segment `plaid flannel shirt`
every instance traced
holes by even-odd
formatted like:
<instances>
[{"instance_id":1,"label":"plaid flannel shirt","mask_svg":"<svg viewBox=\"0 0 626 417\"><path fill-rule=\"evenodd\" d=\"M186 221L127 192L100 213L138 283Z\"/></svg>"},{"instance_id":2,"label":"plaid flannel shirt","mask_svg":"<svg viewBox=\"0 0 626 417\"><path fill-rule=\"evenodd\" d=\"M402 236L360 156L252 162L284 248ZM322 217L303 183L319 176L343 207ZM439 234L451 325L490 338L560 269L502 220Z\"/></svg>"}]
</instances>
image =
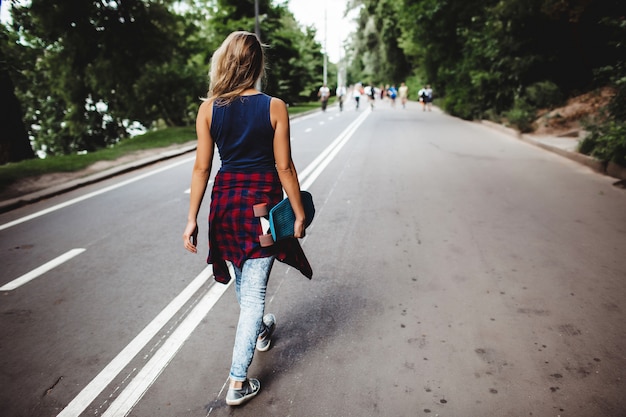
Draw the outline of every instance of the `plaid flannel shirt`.
<instances>
[{"instance_id":1,"label":"plaid flannel shirt","mask_svg":"<svg viewBox=\"0 0 626 417\"><path fill-rule=\"evenodd\" d=\"M312 278L312 269L297 239L293 238L280 241L269 247L260 247L259 236L264 233L259 219L254 216L253 205L266 202L270 208L279 203L283 197L282 188L276 170L268 172L218 172L212 190L209 217L209 254L206 262L213 265L215 280L221 283L228 283L231 278L225 261L230 261L240 269L246 259L274 256L279 260L297 269L308 278Z\"/></svg>"}]
</instances>

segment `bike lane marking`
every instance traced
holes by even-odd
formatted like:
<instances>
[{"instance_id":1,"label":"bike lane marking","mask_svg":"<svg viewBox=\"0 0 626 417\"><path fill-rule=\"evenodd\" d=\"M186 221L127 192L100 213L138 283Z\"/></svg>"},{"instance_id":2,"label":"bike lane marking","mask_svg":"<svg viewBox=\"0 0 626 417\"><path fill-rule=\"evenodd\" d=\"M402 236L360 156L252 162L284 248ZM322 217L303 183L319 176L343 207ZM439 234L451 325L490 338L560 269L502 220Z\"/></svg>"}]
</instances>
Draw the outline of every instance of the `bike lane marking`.
<instances>
[{"instance_id":1,"label":"bike lane marking","mask_svg":"<svg viewBox=\"0 0 626 417\"><path fill-rule=\"evenodd\" d=\"M212 267L209 265L145 327L91 382L59 413L57 417L79 416L113 380L165 325L191 298L209 279L212 275Z\"/></svg>"},{"instance_id":2,"label":"bike lane marking","mask_svg":"<svg viewBox=\"0 0 626 417\"><path fill-rule=\"evenodd\" d=\"M145 393L161 374L196 328L222 296L233 282L232 278L227 285L214 283L213 285L198 304L164 343L160 348L113 402L101 416L105 417L113 417L126 416L134 406L138 403Z\"/></svg>"}]
</instances>

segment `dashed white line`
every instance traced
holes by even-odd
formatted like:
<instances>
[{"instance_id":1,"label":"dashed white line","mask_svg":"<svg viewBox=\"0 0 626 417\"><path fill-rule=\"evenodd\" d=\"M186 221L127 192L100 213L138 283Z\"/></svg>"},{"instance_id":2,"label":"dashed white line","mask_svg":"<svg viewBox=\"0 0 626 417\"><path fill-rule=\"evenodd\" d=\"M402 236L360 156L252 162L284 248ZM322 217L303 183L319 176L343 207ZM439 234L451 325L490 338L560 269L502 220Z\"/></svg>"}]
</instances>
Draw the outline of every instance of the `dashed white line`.
<instances>
[{"instance_id":1,"label":"dashed white line","mask_svg":"<svg viewBox=\"0 0 626 417\"><path fill-rule=\"evenodd\" d=\"M0 226L0 231L28 221L69 206L107 192L124 186L169 169L188 162L195 159L195 157L185 159L158 169L152 170L146 173L101 189L84 195L57 205L48 208L32 214L1 225Z\"/></svg>"},{"instance_id":2,"label":"dashed white line","mask_svg":"<svg viewBox=\"0 0 626 417\"><path fill-rule=\"evenodd\" d=\"M42 265L28 273L0 287L0 291L11 291L35 279L56 267L66 262L85 251L85 248L76 248L78 249L73 249L58 257Z\"/></svg>"}]
</instances>

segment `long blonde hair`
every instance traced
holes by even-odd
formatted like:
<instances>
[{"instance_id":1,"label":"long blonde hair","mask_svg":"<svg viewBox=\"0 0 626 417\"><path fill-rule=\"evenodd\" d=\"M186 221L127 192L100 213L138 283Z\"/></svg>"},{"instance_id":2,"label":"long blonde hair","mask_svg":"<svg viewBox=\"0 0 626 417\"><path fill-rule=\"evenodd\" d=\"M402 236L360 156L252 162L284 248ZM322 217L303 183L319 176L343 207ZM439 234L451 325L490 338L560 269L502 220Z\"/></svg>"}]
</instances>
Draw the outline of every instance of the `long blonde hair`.
<instances>
[{"instance_id":1,"label":"long blonde hair","mask_svg":"<svg viewBox=\"0 0 626 417\"><path fill-rule=\"evenodd\" d=\"M243 31L238 31L230 34L212 56L209 75L210 81L208 96L208 100L212 100L221 105L228 104L241 95L243 91L254 87L256 82L264 75L265 65L265 60L263 46L255 34Z\"/></svg>"}]
</instances>

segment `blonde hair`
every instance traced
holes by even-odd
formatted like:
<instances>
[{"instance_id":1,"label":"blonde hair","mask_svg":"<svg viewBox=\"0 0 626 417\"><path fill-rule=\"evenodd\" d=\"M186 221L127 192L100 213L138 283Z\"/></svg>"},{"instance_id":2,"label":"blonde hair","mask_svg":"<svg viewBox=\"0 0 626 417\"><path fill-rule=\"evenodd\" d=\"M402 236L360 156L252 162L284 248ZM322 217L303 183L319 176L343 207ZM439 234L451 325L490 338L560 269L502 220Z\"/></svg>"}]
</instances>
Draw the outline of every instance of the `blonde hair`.
<instances>
[{"instance_id":1,"label":"blonde hair","mask_svg":"<svg viewBox=\"0 0 626 417\"><path fill-rule=\"evenodd\" d=\"M212 56L209 75L210 81L208 96L208 100L212 100L221 105L228 104L241 95L243 91L254 87L256 82L264 75L265 61L263 46L255 34L243 31L238 31L230 34Z\"/></svg>"}]
</instances>

